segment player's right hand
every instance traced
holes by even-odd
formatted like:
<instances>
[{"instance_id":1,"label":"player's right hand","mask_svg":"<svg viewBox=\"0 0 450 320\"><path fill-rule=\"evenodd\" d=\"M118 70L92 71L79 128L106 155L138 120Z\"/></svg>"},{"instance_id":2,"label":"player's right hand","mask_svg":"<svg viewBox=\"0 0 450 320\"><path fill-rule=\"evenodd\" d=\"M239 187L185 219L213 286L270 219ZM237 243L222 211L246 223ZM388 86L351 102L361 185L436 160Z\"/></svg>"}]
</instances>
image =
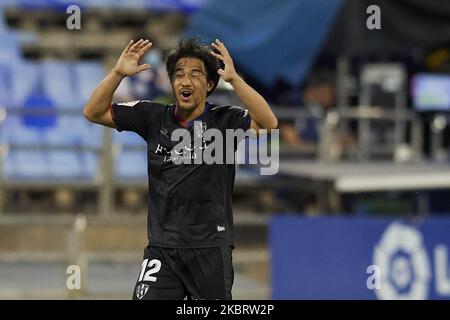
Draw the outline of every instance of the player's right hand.
<instances>
[{"instance_id":1,"label":"player's right hand","mask_svg":"<svg viewBox=\"0 0 450 320\"><path fill-rule=\"evenodd\" d=\"M147 39L145 40L141 39L135 43L131 40L121 54L113 69L117 73L122 76L132 76L142 71L149 69L152 66L149 64L143 64L139 65L141 58L151 49L152 43Z\"/></svg>"}]
</instances>

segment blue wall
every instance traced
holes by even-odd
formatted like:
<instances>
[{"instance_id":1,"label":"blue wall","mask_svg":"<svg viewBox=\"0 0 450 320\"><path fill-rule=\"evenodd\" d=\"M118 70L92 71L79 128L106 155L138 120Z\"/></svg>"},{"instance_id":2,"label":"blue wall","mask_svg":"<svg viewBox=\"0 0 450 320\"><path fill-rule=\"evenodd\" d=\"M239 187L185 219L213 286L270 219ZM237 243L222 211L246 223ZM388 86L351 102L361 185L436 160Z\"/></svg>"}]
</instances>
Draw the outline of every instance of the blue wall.
<instances>
[{"instance_id":1,"label":"blue wall","mask_svg":"<svg viewBox=\"0 0 450 320\"><path fill-rule=\"evenodd\" d=\"M407 221L384 218L321 217L311 218L297 216L274 216L270 224L270 235L272 298L277 299L411 299L450 299L450 273L448 269L448 260L447 251L450 245L450 218L433 217L422 220ZM370 276L369 284L379 284L381 289L369 289L366 282ZM378 265L377 273L367 271L369 265ZM440 276L435 272L440 269Z\"/></svg>"}]
</instances>

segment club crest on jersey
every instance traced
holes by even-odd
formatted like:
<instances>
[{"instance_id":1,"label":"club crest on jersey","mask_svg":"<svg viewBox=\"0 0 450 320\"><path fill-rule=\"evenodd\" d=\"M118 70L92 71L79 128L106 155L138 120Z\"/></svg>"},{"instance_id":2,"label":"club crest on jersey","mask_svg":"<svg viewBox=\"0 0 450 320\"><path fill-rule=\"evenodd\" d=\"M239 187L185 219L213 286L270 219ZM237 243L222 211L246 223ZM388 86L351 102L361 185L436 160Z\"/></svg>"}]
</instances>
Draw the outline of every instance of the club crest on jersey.
<instances>
[{"instance_id":1,"label":"club crest on jersey","mask_svg":"<svg viewBox=\"0 0 450 320\"><path fill-rule=\"evenodd\" d=\"M169 130L165 128L163 128L160 130L161 136L162 134L165 138L170 139L169 132Z\"/></svg>"},{"instance_id":2,"label":"club crest on jersey","mask_svg":"<svg viewBox=\"0 0 450 320\"><path fill-rule=\"evenodd\" d=\"M194 124L194 131L197 137L201 138L204 134L206 131L207 127L206 123L205 123L201 121L195 121Z\"/></svg>"},{"instance_id":3,"label":"club crest on jersey","mask_svg":"<svg viewBox=\"0 0 450 320\"><path fill-rule=\"evenodd\" d=\"M140 284L140 285L136 287L136 295L139 300L140 300L144 297L147 292L149 288L149 285L145 284Z\"/></svg>"}]
</instances>

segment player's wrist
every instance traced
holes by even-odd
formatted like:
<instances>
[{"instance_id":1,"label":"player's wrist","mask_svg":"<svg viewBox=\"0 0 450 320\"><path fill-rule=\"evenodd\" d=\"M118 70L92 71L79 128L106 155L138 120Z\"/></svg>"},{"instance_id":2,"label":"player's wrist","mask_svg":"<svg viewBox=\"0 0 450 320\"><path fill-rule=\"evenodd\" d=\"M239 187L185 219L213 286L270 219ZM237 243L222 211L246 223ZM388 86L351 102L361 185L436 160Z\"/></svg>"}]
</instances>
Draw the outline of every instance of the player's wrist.
<instances>
[{"instance_id":1,"label":"player's wrist","mask_svg":"<svg viewBox=\"0 0 450 320\"><path fill-rule=\"evenodd\" d=\"M122 79L126 77L126 74L122 73L121 71L114 67L111 71L112 75L116 77L118 77Z\"/></svg>"},{"instance_id":2,"label":"player's wrist","mask_svg":"<svg viewBox=\"0 0 450 320\"><path fill-rule=\"evenodd\" d=\"M228 81L233 87L237 85L240 82L244 80L237 74L234 76Z\"/></svg>"}]
</instances>

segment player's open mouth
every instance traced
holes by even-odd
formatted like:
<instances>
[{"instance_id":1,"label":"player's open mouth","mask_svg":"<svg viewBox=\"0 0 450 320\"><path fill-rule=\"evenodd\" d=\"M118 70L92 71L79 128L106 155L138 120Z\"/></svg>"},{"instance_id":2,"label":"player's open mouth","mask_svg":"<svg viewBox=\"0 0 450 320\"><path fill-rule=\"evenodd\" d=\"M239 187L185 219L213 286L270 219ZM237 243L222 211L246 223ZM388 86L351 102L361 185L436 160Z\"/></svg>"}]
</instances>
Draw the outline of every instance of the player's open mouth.
<instances>
[{"instance_id":1,"label":"player's open mouth","mask_svg":"<svg viewBox=\"0 0 450 320\"><path fill-rule=\"evenodd\" d=\"M188 101L192 95L192 91L190 90L181 90L180 93L180 95L183 101Z\"/></svg>"}]
</instances>

